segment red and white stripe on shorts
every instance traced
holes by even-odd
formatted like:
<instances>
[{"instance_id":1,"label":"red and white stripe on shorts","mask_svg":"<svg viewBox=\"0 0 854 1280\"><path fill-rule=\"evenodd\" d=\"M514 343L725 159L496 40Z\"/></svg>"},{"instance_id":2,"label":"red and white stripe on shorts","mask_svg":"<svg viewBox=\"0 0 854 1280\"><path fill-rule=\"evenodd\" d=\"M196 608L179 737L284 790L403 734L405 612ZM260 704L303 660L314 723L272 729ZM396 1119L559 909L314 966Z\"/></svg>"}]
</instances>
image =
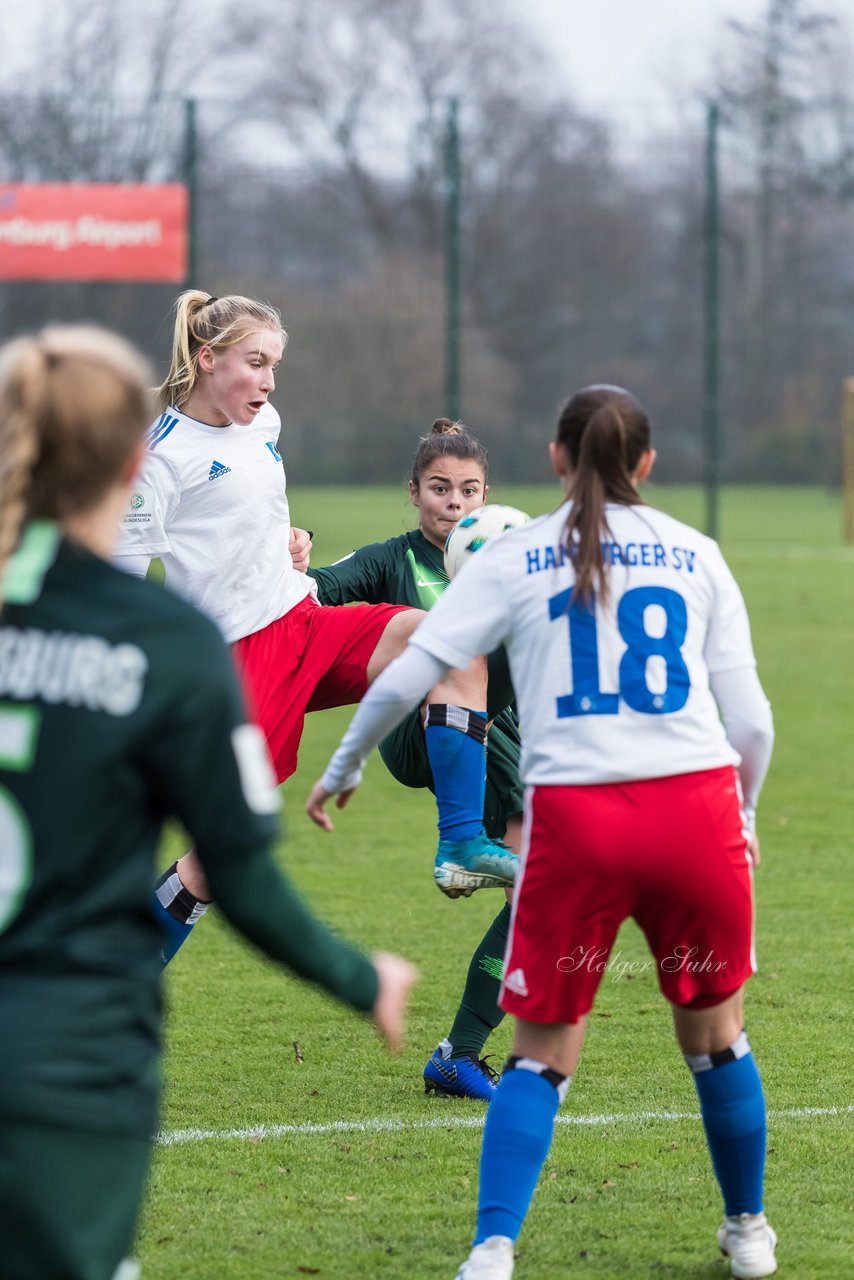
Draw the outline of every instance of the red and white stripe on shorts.
<instances>
[{"instance_id":1,"label":"red and white stripe on shorts","mask_svg":"<svg viewBox=\"0 0 854 1280\"><path fill-rule=\"evenodd\" d=\"M609 974L618 979L620 970L611 957L613 943L622 921L632 916L646 936L660 989L669 1001L680 1006L711 1006L730 996L754 971L752 869L747 847L736 770L729 766L701 772L648 780L590 786L542 786L527 789L522 861L516 890L500 1002L505 1011L535 1023L574 1023L591 1009L600 982Z\"/></svg>"}]
</instances>

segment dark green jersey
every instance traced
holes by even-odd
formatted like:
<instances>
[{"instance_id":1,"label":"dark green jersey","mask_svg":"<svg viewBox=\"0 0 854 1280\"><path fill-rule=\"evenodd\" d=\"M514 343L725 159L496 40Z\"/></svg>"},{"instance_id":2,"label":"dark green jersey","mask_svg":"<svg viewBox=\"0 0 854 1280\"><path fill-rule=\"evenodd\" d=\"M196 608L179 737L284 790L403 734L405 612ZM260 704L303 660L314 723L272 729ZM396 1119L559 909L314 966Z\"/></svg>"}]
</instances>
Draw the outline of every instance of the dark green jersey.
<instances>
[{"instance_id":1,"label":"dark green jersey","mask_svg":"<svg viewBox=\"0 0 854 1280\"><path fill-rule=\"evenodd\" d=\"M321 604L345 604L353 602L404 604L429 610L448 585L442 551L426 539L420 529L361 548L331 566L309 571L317 582ZM520 735L513 705L514 694L505 651L502 647L488 657L489 672L487 710L493 723L488 736L487 759L487 780L484 821L488 834L499 839L505 834L508 818L522 810L524 789L519 778ZM378 749L388 769L404 786L433 789L433 779L426 748L420 714L417 710L385 738Z\"/></svg>"},{"instance_id":2,"label":"dark green jersey","mask_svg":"<svg viewBox=\"0 0 854 1280\"><path fill-rule=\"evenodd\" d=\"M273 865L268 849L277 828L275 794L258 730L247 726L230 657L214 625L165 589L123 573L60 536L51 525L32 525L6 576L0 633L0 1113L81 1127L152 1133L155 1121L161 937L150 906L156 846L166 817L179 818L193 838L223 912L263 949L362 1008L370 1008L377 989L372 965L314 921Z\"/></svg>"},{"instance_id":3,"label":"dark green jersey","mask_svg":"<svg viewBox=\"0 0 854 1280\"><path fill-rule=\"evenodd\" d=\"M402 604L429 610L448 585L442 551L427 540L419 529L379 543L364 546L331 566L308 570L318 583L319 600L324 604L342 604L353 602Z\"/></svg>"},{"instance_id":4,"label":"dark green jersey","mask_svg":"<svg viewBox=\"0 0 854 1280\"><path fill-rule=\"evenodd\" d=\"M323 604L343 604L355 602L400 604L429 610L447 587L448 579L444 566L443 552L433 544L417 529L382 542L364 546L331 566L307 571L317 580L319 600ZM488 710L491 718L512 704L514 697L505 652L502 648L489 657Z\"/></svg>"}]
</instances>

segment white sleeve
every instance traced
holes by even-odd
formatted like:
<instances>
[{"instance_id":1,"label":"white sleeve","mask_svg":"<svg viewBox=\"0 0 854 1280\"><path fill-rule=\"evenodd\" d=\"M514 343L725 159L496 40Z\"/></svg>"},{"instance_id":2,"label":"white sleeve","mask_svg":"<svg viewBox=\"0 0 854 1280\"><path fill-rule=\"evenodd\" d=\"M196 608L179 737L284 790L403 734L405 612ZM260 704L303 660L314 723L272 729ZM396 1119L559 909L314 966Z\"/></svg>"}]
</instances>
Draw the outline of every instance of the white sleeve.
<instances>
[{"instance_id":1,"label":"white sleeve","mask_svg":"<svg viewBox=\"0 0 854 1280\"><path fill-rule=\"evenodd\" d=\"M117 555L112 558L113 565L120 570L142 578L146 577L151 561L151 557L143 555Z\"/></svg>"},{"instance_id":2,"label":"white sleeve","mask_svg":"<svg viewBox=\"0 0 854 1280\"><path fill-rule=\"evenodd\" d=\"M161 555L171 550L168 528L177 508L180 496L180 482L174 469L164 456L150 450L145 453L139 470L132 484L127 507L121 523L120 541L117 550L118 556L131 556L146 555L150 557Z\"/></svg>"},{"instance_id":3,"label":"white sleeve","mask_svg":"<svg viewBox=\"0 0 854 1280\"><path fill-rule=\"evenodd\" d=\"M746 817L751 830L755 823L755 813L760 791L770 763L774 737L774 730L771 709L754 666L710 673L710 688L720 710L728 740L741 757L739 771Z\"/></svg>"},{"instance_id":4,"label":"white sleeve","mask_svg":"<svg viewBox=\"0 0 854 1280\"><path fill-rule=\"evenodd\" d=\"M746 607L740 589L719 548L712 541L709 559L713 582L714 598L711 606L709 627L704 646L704 656L709 673L755 666L755 661Z\"/></svg>"},{"instance_id":5,"label":"white sleeve","mask_svg":"<svg viewBox=\"0 0 854 1280\"><path fill-rule=\"evenodd\" d=\"M501 542L510 542L512 533L480 550L452 582L410 638L407 648L380 676L369 689L323 777L322 785L331 795L357 786L361 778L361 771L371 751L422 699L451 668L465 668L473 658L494 651L508 634L508 596Z\"/></svg>"},{"instance_id":6,"label":"white sleeve","mask_svg":"<svg viewBox=\"0 0 854 1280\"><path fill-rule=\"evenodd\" d=\"M372 749L412 710L418 705L433 686L452 666L416 647L410 646L385 669L367 691L352 721L322 778L322 785L331 795L350 790L359 784L365 762Z\"/></svg>"}]
</instances>

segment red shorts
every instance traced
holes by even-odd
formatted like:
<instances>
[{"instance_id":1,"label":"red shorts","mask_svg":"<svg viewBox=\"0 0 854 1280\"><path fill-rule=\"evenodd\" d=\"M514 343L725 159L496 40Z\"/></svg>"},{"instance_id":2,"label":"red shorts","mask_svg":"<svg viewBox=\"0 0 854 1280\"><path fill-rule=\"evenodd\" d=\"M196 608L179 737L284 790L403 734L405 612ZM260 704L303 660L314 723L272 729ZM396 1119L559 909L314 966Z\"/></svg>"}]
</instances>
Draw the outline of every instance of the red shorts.
<instances>
[{"instance_id":1,"label":"red shorts","mask_svg":"<svg viewBox=\"0 0 854 1280\"><path fill-rule=\"evenodd\" d=\"M310 595L275 622L235 643L232 651L241 674L250 711L265 734L279 783L294 774L306 712L357 703L367 690L367 666L391 618L407 606L358 604L342 606L320 606Z\"/></svg>"},{"instance_id":2,"label":"red shorts","mask_svg":"<svg viewBox=\"0 0 854 1280\"><path fill-rule=\"evenodd\" d=\"M528 788L526 798L523 862L517 884L500 1001L505 1010L532 1023L574 1023L591 1010L602 977L621 975L617 957L608 968L613 943L622 921L632 916L647 937L663 996L677 1006L715 1005L737 990L754 971L752 873L742 819L738 778L732 766L697 773L626 783Z\"/></svg>"}]
</instances>

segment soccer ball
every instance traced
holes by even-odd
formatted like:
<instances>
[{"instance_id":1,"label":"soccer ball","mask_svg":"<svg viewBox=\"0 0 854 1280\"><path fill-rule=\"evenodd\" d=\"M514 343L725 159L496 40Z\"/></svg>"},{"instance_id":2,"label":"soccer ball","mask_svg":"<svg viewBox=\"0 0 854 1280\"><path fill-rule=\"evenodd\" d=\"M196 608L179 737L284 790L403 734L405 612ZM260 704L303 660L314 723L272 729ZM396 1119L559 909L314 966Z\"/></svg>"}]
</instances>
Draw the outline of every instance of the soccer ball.
<instances>
[{"instance_id":1,"label":"soccer ball","mask_svg":"<svg viewBox=\"0 0 854 1280\"><path fill-rule=\"evenodd\" d=\"M529 516L516 508L497 504L487 504L476 509L460 519L448 535L444 549L445 570L449 578L453 578L476 551L488 541L508 531L519 527L529 522Z\"/></svg>"}]
</instances>

